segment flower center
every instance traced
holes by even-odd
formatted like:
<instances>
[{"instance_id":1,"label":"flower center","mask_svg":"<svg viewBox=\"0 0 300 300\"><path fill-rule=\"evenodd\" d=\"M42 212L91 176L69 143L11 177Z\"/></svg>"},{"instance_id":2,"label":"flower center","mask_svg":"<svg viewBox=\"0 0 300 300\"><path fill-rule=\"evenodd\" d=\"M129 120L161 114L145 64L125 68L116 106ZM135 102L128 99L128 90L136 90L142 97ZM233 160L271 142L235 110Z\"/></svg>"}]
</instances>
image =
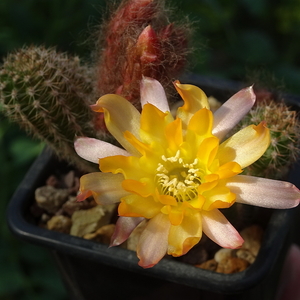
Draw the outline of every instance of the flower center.
<instances>
[{"instance_id":1,"label":"flower center","mask_svg":"<svg viewBox=\"0 0 300 300\"><path fill-rule=\"evenodd\" d=\"M182 202L191 200L197 197L197 188L201 183L200 172L199 168L195 168L198 164L198 160L197 158L191 163L185 163L180 156L180 150L178 150L175 156L167 158L163 155L162 157L163 163L159 163L157 169L157 175L156 173L157 182L161 192L165 195L169 195L174 197L178 202Z\"/></svg>"}]
</instances>

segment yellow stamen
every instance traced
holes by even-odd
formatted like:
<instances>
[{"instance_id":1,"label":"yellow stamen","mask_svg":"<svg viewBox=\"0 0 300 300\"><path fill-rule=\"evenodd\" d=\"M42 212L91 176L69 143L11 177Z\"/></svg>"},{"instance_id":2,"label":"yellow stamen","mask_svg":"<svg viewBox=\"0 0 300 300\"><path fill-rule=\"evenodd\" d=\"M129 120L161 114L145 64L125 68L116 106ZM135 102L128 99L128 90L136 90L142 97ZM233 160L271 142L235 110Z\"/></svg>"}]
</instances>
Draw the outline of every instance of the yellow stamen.
<instances>
[{"instance_id":1,"label":"yellow stamen","mask_svg":"<svg viewBox=\"0 0 300 300\"><path fill-rule=\"evenodd\" d=\"M180 157L180 150L178 150L174 156L167 158L164 154L161 158L164 163L158 163L157 169L156 180L162 194L171 196L175 198L177 202L182 202L191 200L197 197L197 191L198 187L201 183L200 169L196 167L198 164L198 159L194 159L193 163L185 163L182 157Z\"/></svg>"}]
</instances>

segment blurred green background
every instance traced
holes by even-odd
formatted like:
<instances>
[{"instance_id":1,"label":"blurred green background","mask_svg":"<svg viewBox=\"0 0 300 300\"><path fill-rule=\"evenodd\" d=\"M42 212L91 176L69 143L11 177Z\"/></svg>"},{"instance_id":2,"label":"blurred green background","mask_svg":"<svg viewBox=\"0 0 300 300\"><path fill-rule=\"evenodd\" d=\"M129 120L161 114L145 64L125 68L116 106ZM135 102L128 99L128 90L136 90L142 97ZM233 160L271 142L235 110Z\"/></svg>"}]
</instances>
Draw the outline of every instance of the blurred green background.
<instances>
[{"instance_id":1,"label":"blurred green background","mask_svg":"<svg viewBox=\"0 0 300 300\"><path fill-rule=\"evenodd\" d=\"M187 15L194 25L194 46L196 50L192 59L190 70L199 74L229 79L255 81L260 80L291 93L300 93L300 42L300 0L280 0L275 2L270 0L205 0L199 1L191 0L177 1L170 1L173 6L177 3L179 17ZM29 138L15 124L10 124L0 111L0 185L1 191L0 212L2 221L0 225L0 300L68 299L56 270L48 253L41 248L18 241L10 233L5 222L5 212L8 201L32 162L43 147L40 143ZM106 2L101 0L0 0L0 54L3 58L8 52L26 45L34 44L39 45L56 46L59 50L77 54L85 58L89 57L92 44L85 41L100 21Z\"/></svg>"}]
</instances>

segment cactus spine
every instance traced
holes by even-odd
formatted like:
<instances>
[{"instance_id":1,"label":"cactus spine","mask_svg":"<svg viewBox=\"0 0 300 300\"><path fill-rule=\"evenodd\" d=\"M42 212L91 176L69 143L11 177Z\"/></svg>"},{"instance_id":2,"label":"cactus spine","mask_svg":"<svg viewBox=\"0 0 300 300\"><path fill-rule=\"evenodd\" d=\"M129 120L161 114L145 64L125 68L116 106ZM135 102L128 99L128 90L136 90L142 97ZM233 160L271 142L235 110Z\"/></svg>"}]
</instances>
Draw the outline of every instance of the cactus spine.
<instances>
[{"instance_id":1,"label":"cactus spine","mask_svg":"<svg viewBox=\"0 0 300 300\"><path fill-rule=\"evenodd\" d=\"M95 134L93 127L93 113L89 107L92 94L92 82L90 72L87 67L81 66L78 58L69 56L63 53L58 53L54 48L48 49L42 47L26 47L14 53L9 54L5 60L0 71L0 102L7 116L13 121L17 122L28 132L34 136L48 143L59 157L67 160L84 169L84 161L79 158L74 150L73 144L75 136L94 136Z\"/></svg>"}]
</instances>

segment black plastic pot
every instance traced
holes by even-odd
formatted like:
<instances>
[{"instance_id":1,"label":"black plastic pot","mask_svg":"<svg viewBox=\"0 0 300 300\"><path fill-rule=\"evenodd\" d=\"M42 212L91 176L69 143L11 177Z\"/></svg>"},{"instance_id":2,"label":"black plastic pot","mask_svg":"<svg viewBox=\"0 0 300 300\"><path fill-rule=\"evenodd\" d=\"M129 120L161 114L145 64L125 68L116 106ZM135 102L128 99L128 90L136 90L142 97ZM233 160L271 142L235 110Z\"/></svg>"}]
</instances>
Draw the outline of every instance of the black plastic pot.
<instances>
[{"instance_id":1,"label":"black plastic pot","mask_svg":"<svg viewBox=\"0 0 300 300\"><path fill-rule=\"evenodd\" d=\"M7 215L9 227L16 236L26 241L45 247L51 251L55 259L71 298L75 300L112 299L231 299L272 299L274 294L274 285L278 277L273 275L276 268L280 270L281 265L278 261L279 254L285 249L284 244L295 210L282 210L273 212L266 229L262 246L255 262L249 268L242 272L230 275L221 274L197 268L181 262L168 259L164 259L157 265L150 269L143 269L137 265L138 260L134 252L121 248L108 248L108 246L65 234L47 230L36 226L30 213L30 207L34 200L34 193L36 188L45 184L45 180L59 168L66 169L67 165L58 161L52 154L47 148L34 163L12 198L8 208ZM216 83L207 79L192 77L188 82L200 85L208 95L212 94L216 97L225 93L225 99L239 89L235 84L224 87L220 82ZM300 186L299 168L294 168L289 175L288 181ZM296 97L290 97L287 102L297 108L300 102Z\"/></svg>"}]
</instances>

